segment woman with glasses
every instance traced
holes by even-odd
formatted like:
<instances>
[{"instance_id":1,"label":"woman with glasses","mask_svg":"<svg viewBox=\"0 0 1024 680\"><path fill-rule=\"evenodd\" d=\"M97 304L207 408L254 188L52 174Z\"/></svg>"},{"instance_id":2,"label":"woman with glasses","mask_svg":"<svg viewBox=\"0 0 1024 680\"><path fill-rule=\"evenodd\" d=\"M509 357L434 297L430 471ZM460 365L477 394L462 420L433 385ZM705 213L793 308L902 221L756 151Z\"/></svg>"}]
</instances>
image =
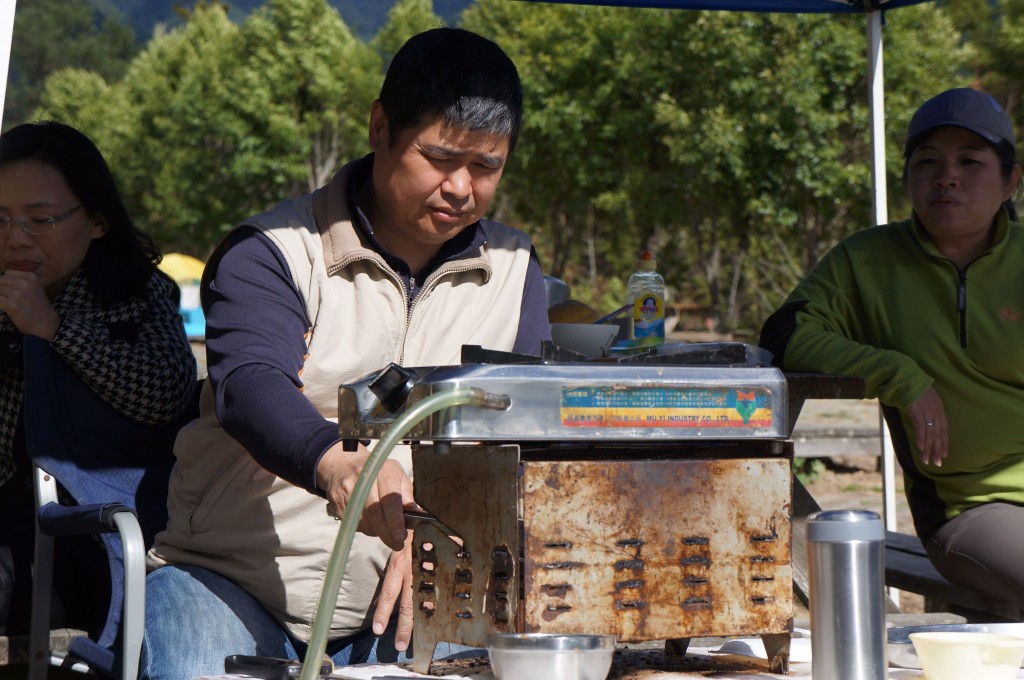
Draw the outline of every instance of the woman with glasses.
<instances>
[{"instance_id":1,"label":"woman with glasses","mask_svg":"<svg viewBox=\"0 0 1024 680\"><path fill-rule=\"evenodd\" d=\"M0 135L0 631L16 634L27 632L30 618L30 571L34 539L34 509L31 464L26 443L25 389L34 376L26 373L22 350L26 342L46 342L50 352L114 410L137 423L157 426L175 421L190 406L196 383L196 366L178 311L179 292L174 282L156 268L161 256L153 242L132 223L102 154L84 134L64 124L48 122L18 126ZM54 577L57 599L62 603L66 620L51 622L95 631L103 622L109 590L104 549L90 537L58 538Z\"/></svg>"}]
</instances>

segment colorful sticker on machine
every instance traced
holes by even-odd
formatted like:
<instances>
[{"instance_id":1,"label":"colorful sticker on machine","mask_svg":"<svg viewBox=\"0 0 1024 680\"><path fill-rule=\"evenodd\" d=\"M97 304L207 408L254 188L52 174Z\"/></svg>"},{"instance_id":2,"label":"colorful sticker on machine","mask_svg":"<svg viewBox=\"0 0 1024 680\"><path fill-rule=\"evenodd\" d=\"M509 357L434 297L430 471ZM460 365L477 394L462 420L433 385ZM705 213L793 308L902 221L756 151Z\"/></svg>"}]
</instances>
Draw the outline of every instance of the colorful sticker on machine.
<instances>
[{"instance_id":1,"label":"colorful sticker on machine","mask_svg":"<svg viewBox=\"0 0 1024 680\"><path fill-rule=\"evenodd\" d=\"M772 427L772 393L765 387L733 388L691 388L664 386L626 387L609 385L562 387L560 411L563 426L593 428L738 428L752 429Z\"/></svg>"}]
</instances>

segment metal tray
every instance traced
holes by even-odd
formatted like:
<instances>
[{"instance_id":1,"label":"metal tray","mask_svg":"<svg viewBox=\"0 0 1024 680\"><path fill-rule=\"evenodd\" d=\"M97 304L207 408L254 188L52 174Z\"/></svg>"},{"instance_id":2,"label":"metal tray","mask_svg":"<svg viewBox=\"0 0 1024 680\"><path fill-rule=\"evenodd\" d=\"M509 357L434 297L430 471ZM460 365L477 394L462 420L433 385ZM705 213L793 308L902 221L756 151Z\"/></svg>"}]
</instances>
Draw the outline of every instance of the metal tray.
<instances>
[{"instance_id":1,"label":"metal tray","mask_svg":"<svg viewBox=\"0 0 1024 680\"><path fill-rule=\"evenodd\" d=\"M1024 637L1024 623L966 623L962 624L937 624L888 628L887 648L889 665L902 668L921 669L921 665L909 636L911 633L926 632L981 632L994 633Z\"/></svg>"},{"instance_id":2,"label":"metal tray","mask_svg":"<svg viewBox=\"0 0 1024 680\"><path fill-rule=\"evenodd\" d=\"M504 410L463 407L446 408L415 425L407 438L416 441L567 441L610 442L762 439L783 440L787 439L787 387L784 375L776 368L760 367L655 365L594 362L544 365L485 364L413 369L415 375L404 408L440 391L471 386L492 394L508 396L510 407ZM339 387L339 434L346 439L377 438L399 414L386 411L369 388L370 379Z\"/></svg>"}]
</instances>

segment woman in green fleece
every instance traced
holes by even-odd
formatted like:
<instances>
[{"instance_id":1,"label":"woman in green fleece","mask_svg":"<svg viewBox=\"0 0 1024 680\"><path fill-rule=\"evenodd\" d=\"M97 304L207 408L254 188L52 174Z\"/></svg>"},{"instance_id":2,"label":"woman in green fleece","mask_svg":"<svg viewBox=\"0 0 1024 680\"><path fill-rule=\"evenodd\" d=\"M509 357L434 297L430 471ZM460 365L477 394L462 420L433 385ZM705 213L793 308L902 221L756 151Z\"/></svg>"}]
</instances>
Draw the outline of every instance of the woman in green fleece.
<instances>
[{"instance_id":1,"label":"woman in green fleece","mask_svg":"<svg viewBox=\"0 0 1024 680\"><path fill-rule=\"evenodd\" d=\"M925 102L911 119L905 149L904 182L914 207L910 219L866 229L843 240L824 257L763 326L760 343L774 354L775 364L789 370L864 376L868 398L879 398L905 477L905 487L917 531L934 566L950 581L1024 603L1024 225L1018 224L1012 202L1021 176L1012 125L1005 111L989 96L973 89L952 89Z\"/></svg>"}]
</instances>

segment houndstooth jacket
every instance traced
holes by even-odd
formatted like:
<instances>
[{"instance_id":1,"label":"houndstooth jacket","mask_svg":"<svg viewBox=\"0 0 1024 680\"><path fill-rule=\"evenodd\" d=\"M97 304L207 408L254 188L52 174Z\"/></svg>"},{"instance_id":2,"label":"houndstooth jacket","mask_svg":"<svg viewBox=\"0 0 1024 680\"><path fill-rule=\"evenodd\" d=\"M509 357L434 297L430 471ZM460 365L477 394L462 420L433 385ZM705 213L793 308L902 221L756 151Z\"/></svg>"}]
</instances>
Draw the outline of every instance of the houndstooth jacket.
<instances>
[{"instance_id":1,"label":"houndstooth jacket","mask_svg":"<svg viewBox=\"0 0 1024 680\"><path fill-rule=\"evenodd\" d=\"M165 276L156 274L151 277L143 296L133 297L110 307L103 307L88 290L84 273L79 270L53 301L54 307L63 320L50 346L101 398L127 417L145 424L165 424L181 414L190 401L196 382L196 364L178 311L174 283ZM24 381L32 377L23 375L21 352L23 337L6 314L0 311L0 486L15 474L14 437L22 410Z\"/></svg>"}]
</instances>

